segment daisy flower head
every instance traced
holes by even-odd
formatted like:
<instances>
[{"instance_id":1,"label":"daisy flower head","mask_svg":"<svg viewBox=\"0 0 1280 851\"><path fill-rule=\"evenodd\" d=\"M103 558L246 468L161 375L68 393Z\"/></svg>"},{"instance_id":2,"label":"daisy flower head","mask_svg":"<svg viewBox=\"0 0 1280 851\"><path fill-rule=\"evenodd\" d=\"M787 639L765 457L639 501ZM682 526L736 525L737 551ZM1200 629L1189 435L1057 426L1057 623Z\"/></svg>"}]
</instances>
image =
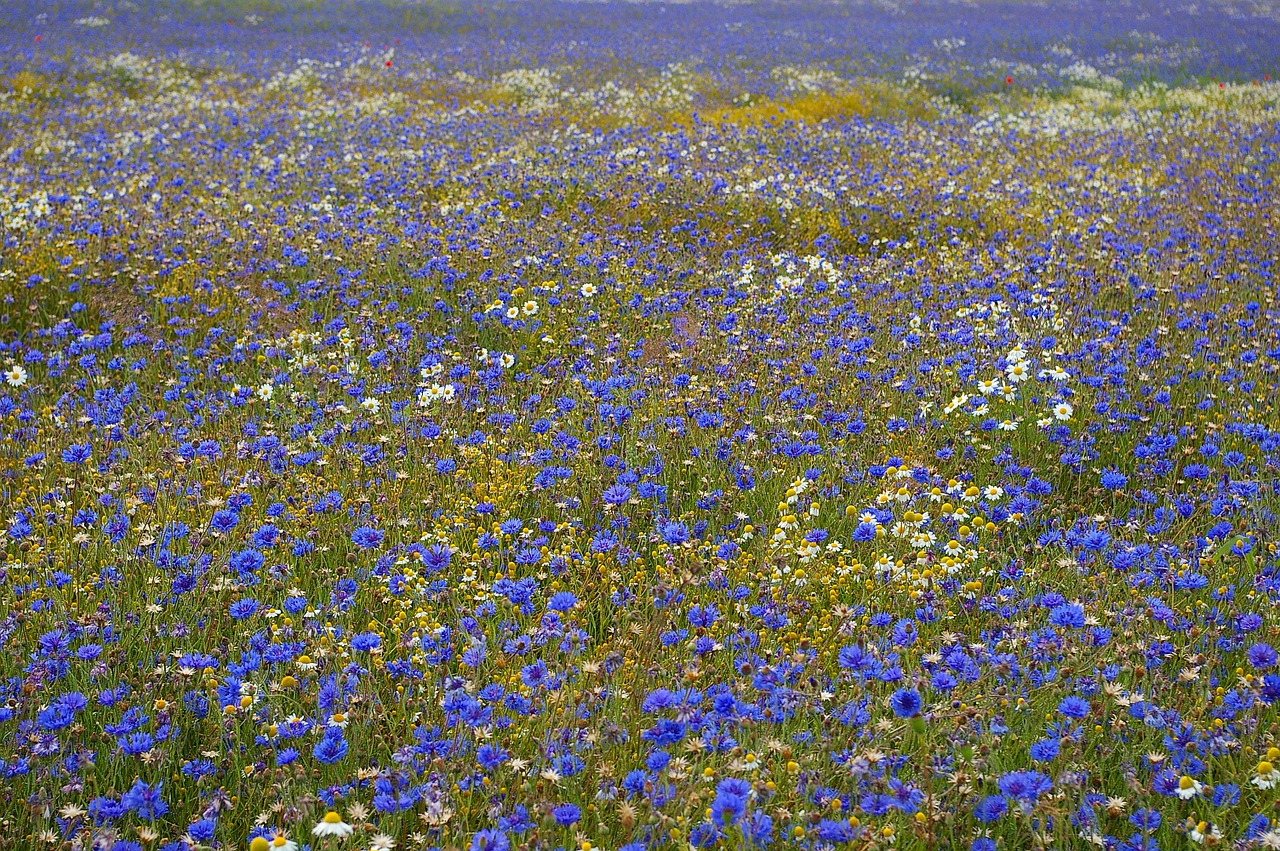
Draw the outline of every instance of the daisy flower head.
<instances>
[{"instance_id":1,"label":"daisy flower head","mask_svg":"<svg viewBox=\"0 0 1280 851\"><path fill-rule=\"evenodd\" d=\"M1201 783L1188 775L1182 775L1179 780L1176 792L1177 797L1182 800L1189 800L1201 794L1203 787Z\"/></svg>"},{"instance_id":2,"label":"daisy flower head","mask_svg":"<svg viewBox=\"0 0 1280 851\"><path fill-rule=\"evenodd\" d=\"M1222 831L1216 826L1205 821L1201 821L1188 829L1188 837L1194 842L1198 844L1205 844L1216 845L1220 843L1223 836Z\"/></svg>"},{"instance_id":3,"label":"daisy flower head","mask_svg":"<svg viewBox=\"0 0 1280 851\"><path fill-rule=\"evenodd\" d=\"M1261 760L1255 770L1255 775L1251 781L1252 785L1263 790L1273 789L1280 784L1280 772L1271 760Z\"/></svg>"},{"instance_id":4,"label":"daisy flower head","mask_svg":"<svg viewBox=\"0 0 1280 851\"><path fill-rule=\"evenodd\" d=\"M336 811L330 810L325 815L312 829L312 834L320 839L335 838L346 838L352 835L354 828L349 824L345 823Z\"/></svg>"},{"instance_id":5,"label":"daisy flower head","mask_svg":"<svg viewBox=\"0 0 1280 851\"><path fill-rule=\"evenodd\" d=\"M276 831L270 837L262 836L255 837L250 843L250 851L297 851L298 845L295 841L288 839L284 833Z\"/></svg>"}]
</instances>

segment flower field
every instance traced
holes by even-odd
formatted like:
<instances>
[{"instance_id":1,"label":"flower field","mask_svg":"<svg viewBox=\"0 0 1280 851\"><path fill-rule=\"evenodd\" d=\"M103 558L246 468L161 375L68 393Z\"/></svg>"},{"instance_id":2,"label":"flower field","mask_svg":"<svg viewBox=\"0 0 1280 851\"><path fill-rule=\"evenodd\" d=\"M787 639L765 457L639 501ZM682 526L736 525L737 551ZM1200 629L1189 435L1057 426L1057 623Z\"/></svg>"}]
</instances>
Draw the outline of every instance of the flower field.
<instances>
[{"instance_id":1,"label":"flower field","mask_svg":"<svg viewBox=\"0 0 1280 851\"><path fill-rule=\"evenodd\" d=\"M1280 848L1280 304L1280 19L1271 3L1081 2L434 3L387 0L18 0L0 11L0 848L118 851L839 849Z\"/></svg>"}]
</instances>

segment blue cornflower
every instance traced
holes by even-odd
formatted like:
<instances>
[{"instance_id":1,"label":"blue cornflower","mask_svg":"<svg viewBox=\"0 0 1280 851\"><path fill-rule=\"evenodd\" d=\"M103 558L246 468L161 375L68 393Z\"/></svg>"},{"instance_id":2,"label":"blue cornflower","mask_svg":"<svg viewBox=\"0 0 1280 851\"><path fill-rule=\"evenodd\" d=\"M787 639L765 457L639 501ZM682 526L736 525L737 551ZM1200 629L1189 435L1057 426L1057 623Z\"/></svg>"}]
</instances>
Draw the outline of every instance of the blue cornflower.
<instances>
[{"instance_id":1,"label":"blue cornflower","mask_svg":"<svg viewBox=\"0 0 1280 851\"><path fill-rule=\"evenodd\" d=\"M1100 482L1103 488L1114 491L1123 489L1126 485L1128 480L1126 476L1113 468L1107 468L1101 473Z\"/></svg>"},{"instance_id":2,"label":"blue cornflower","mask_svg":"<svg viewBox=\"0 0 1280 851\"><path fill-rule=\"evenodd\" d=\"M520 674L521 679L525 686L529 688L537 688L546 685L550 679L549 671L544 661L540 659L533 663L522 667Z\"/></svg>"},{"instance_id":3,"label":"blue cornflower","mask_svg":"<svg viewBox=\"0 0 1280 851\"><path fill-rule=\"evenodd\" d=\"M904 689L897 690L890 698L890 707L896 716L903 718L908 718L919 714L922 706L921 698L918 692L913 689Z\"/></svg>"},{"instance_id":4,"label":"blue cornflower","mask_svg":"<svg viewBox=\"0 0 1280 851\"><path fill-rule=\"evenodd\" d=\"M477 753L477 761L480 766L487 771L491 771L495 769L509 758L509 753L501 747L486 743L478 748Z\"/></svg>"},{"instance_id":5,"label":"blue cornflower","mask_svg":"<svg viewBox=\"0 0 1280 851\"><path fill-rule=\"evenodd\" d=\"M87 443L82 444L73 444L63 451L61 456L63 463L78 465L87 462L90 458L92 454L91 444Z\"/></svg>"},{"instance_id":6,"label":"blue cornflower","mask_svg":"<svg viewBox=\"0 0 1280 851\"><path fill-rule=\"evenodd\" d=\"M1050 790L1052 786L1050 779L1038 771L1030 770L1010 772L998 780L998 786L1003 794L1025 804L1034 804L1039 797Z\"/></svg>"},{"instance_id":7,"label":"blue cornflower","mask_svg":"<svg viewBox=\"0 0 1280 851\"><path fill-rule=\"evenodd\" d=\"M425 568L430 572L435 573L447 568L451 561L453 553L451 548L447 544L436 543L422 552L419 557Z\"/></svg>"},{"instance_id":8,"label":"blue cornflower","mask_svg":"<svg viewBox=\"0 0 1280 851\"><path fill-rule=\"evenodd\" d=\"M360 652L369 652L378 648L382 642L380 636L375 633L369 632L365 632L353 636L350 643L353 650Z\"/></svg>"},{"instance_id":9,"label":"blue cornflower","mask_svg":"<svg viewBox=\"0 0 1280 851\"><path fill-rule=\"evenodd\" d=\"M244 619L250 617L256 613L259 607L258 601L252 598L244 598L231 604L229 608L229 613L232 618L237 619Z\"/></svg>"},{"instance_id":10,"label":"blue cornflower","mask_svg":"<svg viewBox=\"0 0 1280 851\"><path fill-rule=\"evenodd\" d=\"M139 778L133 785L121 798L121 804L140 818L150 821L167 813L169 808L162 796L162 783L158 783L153 787L149 786Z\"/></svg>"},{"instance_id":11,"label":"blue cornflower","mask_svg":"<svg viewBox=\"0 0 1280 851\"><path fill-rule=\"evenodd\" d=\"M934 673L931 678L930 684L933 689L944 692L947 692L955 688L958 684L956 677L948 671L942 670Z\"/></svg>"},{"instance_id":12,"label":"blue cornflower","mask_svg":"<svg viewBox=\"0 0 1280 851\"><path fill-rule=\"evenodd\" d=\"M348 753L349 745L343 736L341 728L336 726L326 727L324 735L321 740L313 749L313 755L316 760L324 764L332 764L338 762Z\"/></svg>"},{"instance_id":13,"label":"blue cornflower","mask_svg":"<svg viewBox=\"0 0 1280 851\"><path fill-rule=\"evenodd\" d=\"M1058 706L1058 711L1066 717L1078 720L1084 718L1088 713L1090 708L1087 700L1076 696L1068 696L1061 701Z\"/></svg>"},{"instance_id":14,"label":"blue cornflower","mask_svg":"<svg viewBox=\"0 0 1280 851\"><path fill-rule=\"evenodd\" d=\"M1087 551L1100 551L1106 548L1110 542L1110 536L1106 533L1100 530L1093 530L1084 535L1081 541L1081 547Z\"/></svg>"},{"instance_id":15,"label":"blue cornflower","mask_svg":"<svg viewBox=\"0 0 1280 851\"><path fill-rule=\"evenodd\" d=\"M1246 651L1246 658L1255 669L1265 670L1276 666L1278 660L1276 650L1269 644L1260 642L1253 645Z\"/></svg>"},{"instance_id":16,"label":"blue cornflower","mask_svg":"<svg viewBox=\"0 0 1280 851\"><path fill-rule=\"evenodd\" d=\"M213 838L216 830L216 820L212 818L202 818L190 824L187 832L189 836L199 842L206 843Z\"/></svg>"},{"instance_id":17,"label":"blue cornflower","mask_svg":"<svg viewBox=\"0 0 1280 851\"><path fill-rule=\"evenodd\" d=\"M362 526L357 528L352 532L351 541L357 546L363 549L372 549L378 547L382 542L384 535L382 531L372 527L366 526Z\"/></svg>"},{"instance_id":18,"label":"blue cornflower","mask_svg":"<svg viewBox=\"0 0 1280 851\"><path fill-rule=\"evenodd\" d=\"M553 595L548 603L548 609L560 612L566 612L572 609L578 603L578 598L572 592L562 591Z\"/></svg>"},{"instance_id":19,"label":"blue cornflower","mask_svg":"<svg viewBox=\"0 0 1280 851\"><path fill-rule=\"evenodd\" d=\"M505 831L497 829L482 829L473 835L469 851L509 851L511 846Z\"/></svg>"},{"instance_id":20,"label":"blue cornflower","mask_svg":"<svg viewBox=\"0 0 1280 851\"><path fill-rule=\"evenodd\" d=\"M713 605L709 604L705 606L699 605L695 605L691 607L687 616L690 626L697 628L709 628L716 622L719 616L718 609Z\"/></svg>"},{"instance_id":21,"label":"blue cornflower","mask_svg":"<svg viewBox=\"0 0 1280 851\"><path fill-rule=\"evenodd\" d=\"M662 538L668 545L677 546L681 545L689 540L689 532L688 528L684 523L677 521L669 521L671 522L660 523L658 531Z\"/></svg>"},{"instance_id":22,"label":"blue cornflower","mask_svg":"<svg viewBox=\"0 0 1280 851\"><path fill-rule=\"evenodd\" d=\"M559 825L567 827L572 825L579 821L581 817L581 809L576 805L569 803L559 805L552 810L552 816Z\"/></svg>"},{"instance_id":23,"label":"blue cornflower","mask_svg":"<svg viewBox=\"0 0 1280 851\"><path fill-rule=\"evenodd\" d=\"M602 498L607 504L614 505L618 505L625 504L631 497L632 492L630 488L621 484L615 484L606 489L602 494Z\"/></svg>"},{"instance_id":24,"label":"blue cornflower","mask_svg":"<svg viewBox=\"0 0 1280 851\"><path fill-rule=\"evenodd\" d=\"M1049 623L1058 627L1079 629L1085 627L1085 616L1083 606L1074 603L1056 606L1050 611Z\"/></svg>"},{"instance_id":25,"label":"blue cornflower","mask_svg":"<svg viewBox=\"0 0 1280 851\"><path fill-rule=\"evenodd\" d=\"M222 509L214 513L210 523L210 529L215 532L222 533L226 533L232 530L239 522L239 515L237 511L230 509Z\"/></svg>"},{"instance_id":26,"label":"blue cornflower","mask_svg":"<svg viewBox=\"0 0 1280 851\"><path fill-rule=\"evenodd\" d=\"M991 795L984 798L974 809L974 817L981 823L990 823L996 821L1007 812L1007 802L1002 796Z\"/></svg>"},{"instance_id":27,"label":"blue cornflower","mask_svg":"<svg viewBox=\"0 0 1280 851\"><path fill-rule=\"evenodd\" d=\"M1060 740L1053 738L1039 740L1030 746L1029 753L1030 757L1035 761L1040 762L1048 762L1056 759L1060 751Z\"/></svg>"}]
</instances>

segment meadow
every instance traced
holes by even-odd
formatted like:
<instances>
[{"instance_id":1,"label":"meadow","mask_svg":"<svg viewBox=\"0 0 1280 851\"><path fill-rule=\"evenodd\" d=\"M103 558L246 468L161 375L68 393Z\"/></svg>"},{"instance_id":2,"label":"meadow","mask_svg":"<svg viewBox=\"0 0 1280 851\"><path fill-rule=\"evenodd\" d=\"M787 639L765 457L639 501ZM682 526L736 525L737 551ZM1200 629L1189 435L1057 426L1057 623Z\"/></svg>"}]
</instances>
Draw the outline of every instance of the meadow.
<instances>
[{"instance_id":1,"label":"meadow","mask_svg":"<svg viewBox=\"0 0 1280 851\"><path fill-rule=\"evenodd\" d=\"M1276 300L1280 237L1280 19L1271 3L1175 2L576 3L227 0L15 0L0 10L0 848L84 851L855 849L1280 849L1280 307Z\"/></svg>"}]
</instances>

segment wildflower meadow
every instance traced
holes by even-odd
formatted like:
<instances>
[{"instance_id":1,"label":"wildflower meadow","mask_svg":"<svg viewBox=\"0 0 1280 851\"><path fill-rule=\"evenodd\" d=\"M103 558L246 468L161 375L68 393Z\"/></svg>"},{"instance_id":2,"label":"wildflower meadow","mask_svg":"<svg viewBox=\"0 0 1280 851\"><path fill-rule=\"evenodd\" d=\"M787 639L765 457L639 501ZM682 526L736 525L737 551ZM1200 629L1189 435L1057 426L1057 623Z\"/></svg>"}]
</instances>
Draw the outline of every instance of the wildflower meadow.
<instances>
[{"instance_id":1,"label":"wildflower meadow","mask_svg":"<svg viewBox=\"0 0 1280 851\"><path fill-rule=\"evenodd\" d=\"M0 17L0 848L88 851L664 851L668 849L1280 849L1280 304L1280 13L1274 3L1215 0L602 2L440 0L6 0Z\"/></svg>"}]
</instances>

